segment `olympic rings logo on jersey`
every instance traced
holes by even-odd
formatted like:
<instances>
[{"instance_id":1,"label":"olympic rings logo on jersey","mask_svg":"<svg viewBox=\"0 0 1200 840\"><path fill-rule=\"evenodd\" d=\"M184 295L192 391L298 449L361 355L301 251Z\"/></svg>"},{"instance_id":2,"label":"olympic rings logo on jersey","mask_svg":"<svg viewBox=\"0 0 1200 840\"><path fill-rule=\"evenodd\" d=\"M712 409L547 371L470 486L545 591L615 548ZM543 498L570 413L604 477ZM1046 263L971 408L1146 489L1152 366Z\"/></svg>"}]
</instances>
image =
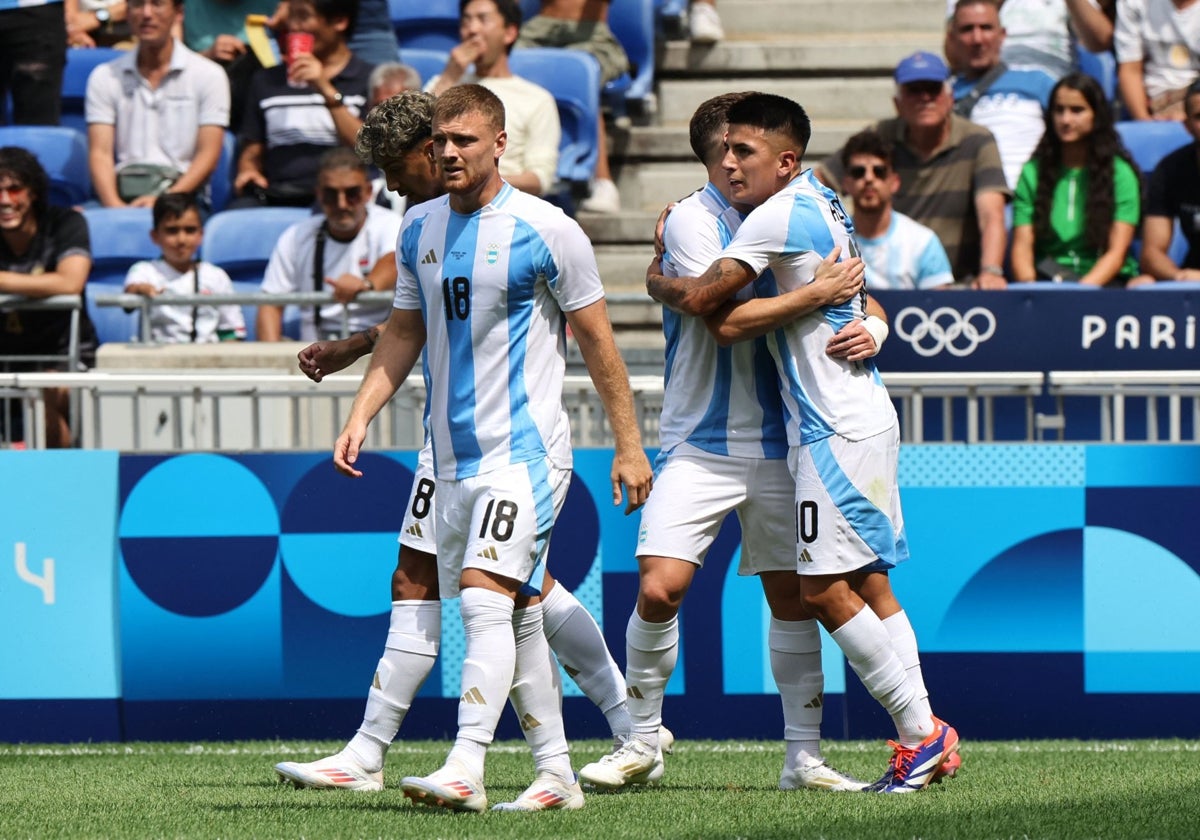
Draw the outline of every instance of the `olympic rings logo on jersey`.
<instances>
[{"instance_id":1,"label":"olympic rings logo on jersey","mask_svg":"<svg viewBox=\"0 0 1200 840\"><path fill-rule=\"evenodd\" d=\"M992 337L996 328L996 319L991 311L983 307L973 307L964 314L950 307L939 307L929 314L919 307L909 306L900 311L895 320L895 332L901 339L910 344L916 353L925 357L932 357L945 350L954 356L963 357L970 355L983 343Z\"/></svg>"}]
</instances>

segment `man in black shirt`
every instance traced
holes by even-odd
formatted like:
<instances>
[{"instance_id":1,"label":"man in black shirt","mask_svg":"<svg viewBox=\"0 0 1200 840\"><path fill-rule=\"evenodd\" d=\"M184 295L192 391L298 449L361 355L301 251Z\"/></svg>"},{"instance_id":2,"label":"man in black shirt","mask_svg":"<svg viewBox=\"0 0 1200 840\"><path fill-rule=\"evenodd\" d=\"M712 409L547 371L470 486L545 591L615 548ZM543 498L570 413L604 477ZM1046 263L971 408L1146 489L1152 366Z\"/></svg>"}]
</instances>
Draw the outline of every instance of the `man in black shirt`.
<instances>
[{"instance_id":1,"label":"man in black shirt","mask_svg":"<svg viewBox=\"0 0 1200 840\"><path fill-rule=\"evenodd\" d=\"M1140 264L1143 275L1129 282L1131 286L1158 280L1200 280L1200 81L1191 84L1186 93L1184 126L1197 141L1178 149L1164 157L1152 173L1143 225L1143 246ZM1188 243L1188 252L1181 266L1168 254L1177 220Z\"/></svg>"}]
</instances>

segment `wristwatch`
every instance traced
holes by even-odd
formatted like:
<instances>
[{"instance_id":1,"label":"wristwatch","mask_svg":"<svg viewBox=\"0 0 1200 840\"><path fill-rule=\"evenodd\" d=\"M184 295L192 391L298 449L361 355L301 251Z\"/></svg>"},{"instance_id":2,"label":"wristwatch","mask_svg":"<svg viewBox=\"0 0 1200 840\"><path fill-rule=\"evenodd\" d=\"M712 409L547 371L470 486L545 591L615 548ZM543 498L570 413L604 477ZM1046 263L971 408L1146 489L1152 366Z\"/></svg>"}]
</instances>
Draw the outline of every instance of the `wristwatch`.
<instances>
[{"instance_id":1,"label":"wristwatch","mask_svg":"<svg viewBox=\"0 0 1200 840\"><path fill-rule=\"evenodd\" d=\"M335 93L330 97L326 99L327 108L331 109L342 106L344 105L343 94L335 91Z\"/></svg>"},{"instance_id":2,"label":"wristwatch","mask_svg":"<svg viewBox=\"0 0 1200 840\"><path fill-rule=\"evenodd\" d=\"M108 8L100 8L93 11L97 21L102 27L105 26L111 22L111 13Z\"/></svg>"}]
</instances>

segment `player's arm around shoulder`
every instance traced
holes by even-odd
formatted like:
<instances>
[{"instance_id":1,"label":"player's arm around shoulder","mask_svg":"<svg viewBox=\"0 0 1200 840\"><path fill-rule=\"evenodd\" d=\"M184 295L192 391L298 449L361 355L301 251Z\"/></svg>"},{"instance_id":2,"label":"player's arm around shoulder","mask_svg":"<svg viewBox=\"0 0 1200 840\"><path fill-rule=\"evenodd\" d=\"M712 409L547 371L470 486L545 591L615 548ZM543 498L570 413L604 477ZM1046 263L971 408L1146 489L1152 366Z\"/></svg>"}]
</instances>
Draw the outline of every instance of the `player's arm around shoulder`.
<instances>
[{"instance_id":1,"label":"player's arm around shoulder","mask_svg":"<svg viewBox=\"0 0 1200 840\"><path fill-rule=\"evenodd\" d=\"M615 342L604 298L602 298L579 309L565 313L594 385L602 400L615 440L615 451L611 475L614 505L619 505L622 499L622 487L627 498L626 514L643 505L652 487L653 473L643 448L627 370Z\"/></svg>"}]
</instances>

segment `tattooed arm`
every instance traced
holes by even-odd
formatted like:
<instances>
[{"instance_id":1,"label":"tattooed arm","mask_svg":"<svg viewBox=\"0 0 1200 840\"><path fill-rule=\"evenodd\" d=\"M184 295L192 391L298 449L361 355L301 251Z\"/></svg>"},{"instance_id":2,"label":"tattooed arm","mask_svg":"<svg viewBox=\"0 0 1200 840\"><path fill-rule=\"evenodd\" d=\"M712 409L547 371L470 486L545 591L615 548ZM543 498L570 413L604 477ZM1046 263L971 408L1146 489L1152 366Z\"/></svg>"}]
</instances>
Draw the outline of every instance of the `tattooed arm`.
<instances>
[{"instance_id":1,"label":"tattooed arm","mask_svg":"<svg viewBox=\"0 0 1200 840\"><path fill-rule=\"evenodd\" d=\"M716 260L700 277L685 277L669 278L661 275L661 261L656 257L648 267L646 279L647 292L654 299L671 309L692 316L705 316L712 313L741 288L754 280L756 275L749 266L735 259L723 258Z\"/></svg>"}]
</instances>

